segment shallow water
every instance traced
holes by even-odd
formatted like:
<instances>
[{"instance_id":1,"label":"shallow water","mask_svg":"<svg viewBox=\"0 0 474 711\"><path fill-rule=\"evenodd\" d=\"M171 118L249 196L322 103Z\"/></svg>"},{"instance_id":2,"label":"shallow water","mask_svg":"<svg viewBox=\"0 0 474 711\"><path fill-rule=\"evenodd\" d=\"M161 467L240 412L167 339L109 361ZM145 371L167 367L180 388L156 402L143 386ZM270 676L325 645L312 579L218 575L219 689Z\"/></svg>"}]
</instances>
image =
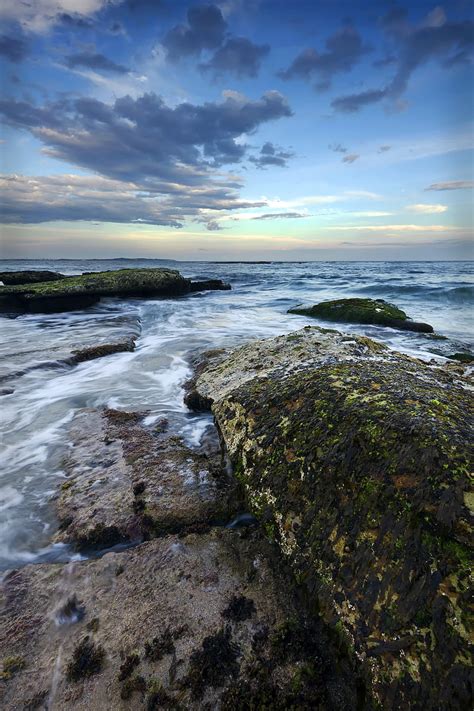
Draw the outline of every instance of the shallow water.
<instances>
[{"instance_id":1,"label":"shallow water","mask_svg":"<svg viewBox=\"0 0 474 711\"><path fill-rule=\"evenodd\" d=\"M68 546L49 544L56 525L50 501L63 477L62 463L69 446L68 425L78 408L103 406L146 411L148 425L166 415L174 432L182 435L191 446L197 446L212 418L189 413L183 403L182 384L190 374L189 357L196 350L236 345L258 337L267 337L296 330L309 322L307 318L287 314L287 309L299 303L315 303L324 299L353 296L369 296L391 300L403 309L415 320L428 322L449 339L441 342L426 335L368 326L336 326L343 330L369 335L394 348L427 359L465 349L472 349L473 263L320 263L252 264L172 263L149 260L125 261L68 260L62 261L0 262L0 269L50 269L68 274L136 266L170 266L179 269L184 276L221 278L232 283L232 291L203 293L170 300L149 299L105 300L91 309L71 313L22 316L16 319L0 318L3 336L0 351L0 388L14 388L14 393L1 396L0 511L0 569L35 561L73 558ZM132 335L138 339L134 353L120 353L72 367L60 363L72 350L101 342L115 341Z\"/></svg>"}]
</instances>

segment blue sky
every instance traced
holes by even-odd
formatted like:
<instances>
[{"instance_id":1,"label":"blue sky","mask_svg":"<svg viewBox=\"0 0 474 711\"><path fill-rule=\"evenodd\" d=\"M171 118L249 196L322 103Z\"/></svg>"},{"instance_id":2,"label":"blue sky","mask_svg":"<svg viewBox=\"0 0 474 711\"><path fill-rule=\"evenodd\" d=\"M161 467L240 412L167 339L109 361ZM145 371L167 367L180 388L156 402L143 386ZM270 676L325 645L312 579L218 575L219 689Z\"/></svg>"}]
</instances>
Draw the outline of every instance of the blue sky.
<instances>
[{"instance_id":1,"label":"blue sky","mask_svg":"<svg viewBox=\"0 0 474 711\"><path fill-rule=\"evenodd\" d=\"M474 49L472 3L454 0L443 6L421 0L409 3L284 0L226 0L210 3L151 0L37 0L33 3L4 0L1 9L0 54L3 60L2 125L2 256L6 258L143 256L185 259L472 259L473 132L472 127L472 60Z\"/></svg>"}]
</instances>

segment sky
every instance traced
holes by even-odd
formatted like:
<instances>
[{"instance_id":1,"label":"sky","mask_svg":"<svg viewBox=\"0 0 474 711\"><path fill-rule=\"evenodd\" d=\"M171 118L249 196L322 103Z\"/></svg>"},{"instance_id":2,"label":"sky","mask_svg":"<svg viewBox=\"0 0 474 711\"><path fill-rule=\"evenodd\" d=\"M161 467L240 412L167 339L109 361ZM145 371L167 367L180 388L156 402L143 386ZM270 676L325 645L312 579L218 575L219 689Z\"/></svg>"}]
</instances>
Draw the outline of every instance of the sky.
<instances>
[{"instance_id":1,"label":"sky","mask_svg":"<svg viewBox=\"0 0 474 711\"><path fill-rule=\"evenodd\" d=\"M1 100L1 258L92 258L137 257L212 260L254 259L295 260L458 260L473 258L473 117L472 62L474 54L473 4L466 0L453 0L443 5L417 0L400 4L386 0L222 0L211 3L158 0L3 0L0 9Z\"/></svg>"}]
</instances>

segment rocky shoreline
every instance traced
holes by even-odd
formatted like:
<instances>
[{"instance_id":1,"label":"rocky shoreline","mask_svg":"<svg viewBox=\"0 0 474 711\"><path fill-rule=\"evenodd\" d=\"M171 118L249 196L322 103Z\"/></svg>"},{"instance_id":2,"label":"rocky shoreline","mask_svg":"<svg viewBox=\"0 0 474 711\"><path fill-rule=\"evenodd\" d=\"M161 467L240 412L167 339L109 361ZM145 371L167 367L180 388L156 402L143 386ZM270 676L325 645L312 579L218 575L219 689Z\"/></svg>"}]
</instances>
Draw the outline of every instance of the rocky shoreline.
<instances>
[{"instance_id":1,"label":"rocky shoreline","mask_svg":"<svg viewBox=\"0 0 474 711\"><path fill-rule=\"evenodd\" d=\"M422 708L455 710L469 708L472 698L472 656L469 648L473 494L468 478L473 466L472 377L469 365L428 363L395 352L368 338L310 326L288 335L252 342L240 348L193 354L194 378L185 386L185 402L192 411L213 413L215 425L194 449L174 434L165 418L146 426L146 412L86 408L78 411L69 426L69 449L63 463L64 477L52 501L59 522L54 541L77 552L77 559L66 563L28 565L3 575L0 592L0 705L8 711L20 709L223 709L285 709L355 710ZM69 365L134 348L134 338L76 350ZM193 284L187 280L187 293L202 288L226 288L213 280Z\"/></svg>"}]
</instances>

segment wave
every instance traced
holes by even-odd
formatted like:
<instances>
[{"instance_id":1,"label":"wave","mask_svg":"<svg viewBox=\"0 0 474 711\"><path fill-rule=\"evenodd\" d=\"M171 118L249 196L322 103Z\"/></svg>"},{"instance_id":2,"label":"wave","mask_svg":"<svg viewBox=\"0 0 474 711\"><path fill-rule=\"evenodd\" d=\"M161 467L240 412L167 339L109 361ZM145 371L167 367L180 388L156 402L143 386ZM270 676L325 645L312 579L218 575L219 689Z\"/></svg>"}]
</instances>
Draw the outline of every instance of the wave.
<instances>
[{"instance_id":1,"label":"wave","mask_svg":"<svg viewBox=\"0 0 474 711\"><path fill-rule=\"evenodd\" d=\"M381 296L395 300L399 297L419 297L424 301L443 302L449 304L469 305L474 303L474 286L440 287L435 287L423 285L398 285L400 286L379 284L377 285L370 285L356 289L357 293L377 297Z\"/></svg>"}]
</instances>

